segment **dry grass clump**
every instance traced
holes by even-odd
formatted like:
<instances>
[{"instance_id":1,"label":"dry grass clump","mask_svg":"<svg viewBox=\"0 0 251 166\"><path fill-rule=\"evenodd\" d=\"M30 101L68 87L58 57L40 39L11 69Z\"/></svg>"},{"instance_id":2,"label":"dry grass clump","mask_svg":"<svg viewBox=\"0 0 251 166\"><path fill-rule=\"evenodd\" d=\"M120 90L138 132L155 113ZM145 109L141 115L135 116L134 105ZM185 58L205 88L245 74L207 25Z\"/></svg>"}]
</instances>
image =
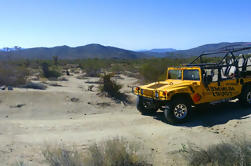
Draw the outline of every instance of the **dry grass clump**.
<instances>
[{"instance_id":1,"label":"dry grass clump","mask_svg":"<svg viewBox=\"0 0 251 166\"><path fill-rule=\"evenodd\" d=\"M13 166L16 165L14 166L28 166L28 164L27 164L23 161L17 161L16 164L13 164Z\"/></svg>"},{"instance_id":2,"label":"dry grass clump","mask_svg":"<svg viewBox=\"0 0 251 166\"><path fill-rule=\"evenodd\" d=\"M25 67L15 65L6 63L0 63L0 87L1 85L12 86L17 86L25 84L27 80L28 74L28 72Z\"/></svg>"},{"instance_id":3,"label":"dry grass clump","mask_svg":"<svg viewBox=\"0 0 251 166\"><path fill-rule=\"evenodd\" d=\"M83 154L78 152L77 150L70 151L63 147L48 147L42 152L45 159L49 164L51 166L84 166L84 162Z\"/></svg>"},{"instance_id":4,"label":"dry grass clump","mask_svg":"<svg viewBox=\"0 0 251 166\"><path fill-rule=\"evenodd\" d=\"M50 166L150 166L152 165L146 162L144 157L138 153L138 146L134 144L128 142L123 139L115 139L109 140L103 143L98 145L94 144L88 148L86 152L81 153L76 150L71 151L61 147L55 148L47 147L43 152L44 157Z\"/></svg>"},{"instance_id":5,"label":"dry grass clump","mask_svg":"<svg viewBox=\"0 0 251 166\"><path fill-rule=\"evenodd\" d=\"M126 141L123 139L116 138L116 139L109 140L100 145L95 144L89 147L88 152L87 158L85 159L85 163L89 166L149 166L152 165L146 162L146 158L138 153L139 147L137 144L130 143Z\"/></svg>"},{"instance_id":6,"label":"dry grass clump","mask_svg":"<svg viewBox=\"0 0 251 166\"><path fill-rule=\"evenodd\" d=\"M222 142L222 143L210 146L208 148L204 149L197 147L189 145L188 147L183 147L183 151L186 158L190 166L244 166L251 166L251 141L247 141L247 140L242 138L238 138L230 142Z\"/></svg>"}]
</instances>

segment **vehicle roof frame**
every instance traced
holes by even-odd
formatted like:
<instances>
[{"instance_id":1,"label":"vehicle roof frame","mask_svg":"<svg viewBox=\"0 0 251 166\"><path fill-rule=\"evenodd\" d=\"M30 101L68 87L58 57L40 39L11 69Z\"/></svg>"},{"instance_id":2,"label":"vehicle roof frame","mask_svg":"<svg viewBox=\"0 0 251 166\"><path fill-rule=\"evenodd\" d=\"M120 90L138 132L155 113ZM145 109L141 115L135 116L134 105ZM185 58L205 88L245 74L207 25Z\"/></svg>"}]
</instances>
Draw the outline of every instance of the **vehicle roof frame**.
<instances>
[{"instance_id":1,"label":"vehicle roof frame","mask_svg":"<svg viewBox=\"0 0 251 166\"><path fill-rule=\"evenodd\" d=\"M242 57L244 60L244 66L239 67L238 64L238 60L237 55L234 54L234 53L251 49L251 47L243 47L241 48L233 48L222 50L222 48L217 51L209 52L207 52L203 53L193 60L190 64L187 64L184 66L189 67L200 67L203 69L220 69L224 67L230 67L232 66L236 67L237 71L238 72L239 72L239 68L245 69L251 65L247 65L248 58L246 59L243 54ZM208 56L211 55L216 55L218 54L225 54L222 59L221 59L219 63L202 63L202 57ZM227 60L227 56L228 58L230 55L231 59L232 57L233 63L225 62L228 64L223 64L224 60ZM200 60L200 64L194 64L198 59Z\"/></svg>"}]
</instances>

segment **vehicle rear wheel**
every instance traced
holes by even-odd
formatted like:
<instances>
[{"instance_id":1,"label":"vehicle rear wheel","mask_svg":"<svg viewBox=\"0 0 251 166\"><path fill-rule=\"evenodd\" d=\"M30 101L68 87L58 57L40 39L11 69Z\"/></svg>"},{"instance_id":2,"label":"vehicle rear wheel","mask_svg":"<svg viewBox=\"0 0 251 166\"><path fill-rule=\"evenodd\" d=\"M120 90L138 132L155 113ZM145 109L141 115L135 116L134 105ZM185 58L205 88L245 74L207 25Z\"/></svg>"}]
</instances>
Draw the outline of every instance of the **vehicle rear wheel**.
<instances>
[{"instance_id":1,"label":"vehicle rear wheel","mask_svg":"<svg viewBox=\"0 0 251 166\"><path fill-rule=\"evenodd\" d=\"M137 103L136 103L138 111L142 113L140 114L146 115L150 115L156 113L156 111L159 109L151 102L147 101L146 102L142 96L138 96L137 99Z\"/></svg>"},{"instance_id":2,"label":"vehicle rear wheel","mask_svg":"<svg viewBox=\"0 0 251 166\"><path fill-rule=\"evenodd\" d=\"M249 86L245 88L242 93L240 99L241 104L243 104L245 106L250 106L251 104L251 87Z\"/></svg>"},{"instance_id":3,"label":"vehicle rear wheel","mask_svg":"<svg viewBox=\"0 0 251 166\"><path fill-rule=\"evenodd\" d=\"M191 104L185 100L183 99L176 99L172 101L167 105L167 106L164 111L164 114L167 121L173 124L178 123L183 123L189 120L190 116L191 108Z\"/></svg>"}]
</instances>

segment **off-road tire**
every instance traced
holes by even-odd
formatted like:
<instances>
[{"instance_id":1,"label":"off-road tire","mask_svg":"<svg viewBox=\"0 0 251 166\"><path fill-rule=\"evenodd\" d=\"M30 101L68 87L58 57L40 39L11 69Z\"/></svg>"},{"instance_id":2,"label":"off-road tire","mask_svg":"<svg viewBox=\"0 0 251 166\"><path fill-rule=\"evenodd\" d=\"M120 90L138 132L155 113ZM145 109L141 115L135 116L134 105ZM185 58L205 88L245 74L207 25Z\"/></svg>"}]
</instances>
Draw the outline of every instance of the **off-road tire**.
<instances>
[{"instance_id":1,"label":"off-road tire","mask_svg":"<svg viewBox=\"0 0 251 166\"><path fill-rule=\"evenodd\" d=\"M140 113L141 112L142 115L151 115L156 113L158 109L159 108L148 108L144 106L144 98L141 96L137 96L137 101L136 103L137 109Z\"/></svg>"},{"instance_id":2,"label":"off-road tire","mask_svg":"<svg viewBox=\"0 0 251 166\"><path fill-rule=\"evenodd\" d=\"M167 121L172 124L175 124L187 122L190 118L191 110L191 103L184 98L177 98L179 99L174 99L169 103L167 105L164 111L164 114ZM179 119L178 116L180 115L181 115ZM179 112L180 111L182 112Z\"/></svg>"},{"instance_id":3,"label":"off-road tire","mask_svg":"<svg viewBox=\"0 0 251 166\"><path fill-rule=\"evenodd\" d=\"M240 99L240 103L244 106L251 106L251 86L250 85L245 87L244 88L241 95L239 99Z\"/></svg>"}]
</instances>

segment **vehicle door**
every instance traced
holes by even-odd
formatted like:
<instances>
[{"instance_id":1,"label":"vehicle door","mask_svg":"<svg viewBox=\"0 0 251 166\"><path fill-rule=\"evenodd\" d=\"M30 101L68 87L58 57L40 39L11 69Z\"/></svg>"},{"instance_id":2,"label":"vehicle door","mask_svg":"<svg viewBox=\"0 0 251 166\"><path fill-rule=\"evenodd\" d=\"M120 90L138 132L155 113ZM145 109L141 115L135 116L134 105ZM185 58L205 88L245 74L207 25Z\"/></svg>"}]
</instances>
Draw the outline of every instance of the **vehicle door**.
<instances>
[{"instance_id":1,"label":"vehicle door","mask_svg":"<svg viewBox=\"0 0 251 166\"><path fill-rule=\"evenodd\" d=\"M203 97L202 98L204 97L205 101L212 102L227 99L237 96L240 92L241 90L240 85L236 78L234 77L227 77L222 78L222 75L221 70L216 69L212 69L212 70L208 72L211 72L211 76L207 71L206 75L212 78L212 80L205 84L204 85Z\"/></svg>"}]
</instances>

